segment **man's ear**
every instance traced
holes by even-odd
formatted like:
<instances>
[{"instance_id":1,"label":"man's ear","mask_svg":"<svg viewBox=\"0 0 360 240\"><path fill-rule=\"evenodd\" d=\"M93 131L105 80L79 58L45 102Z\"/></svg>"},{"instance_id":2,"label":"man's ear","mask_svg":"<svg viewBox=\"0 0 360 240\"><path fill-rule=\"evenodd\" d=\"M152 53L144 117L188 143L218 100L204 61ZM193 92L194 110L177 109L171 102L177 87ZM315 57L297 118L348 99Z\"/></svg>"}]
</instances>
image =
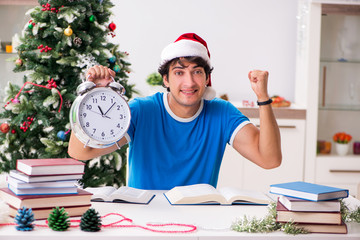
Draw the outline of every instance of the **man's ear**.
<instances>
[{"instance_id":1,"label":"man's ear","mask_svg":"<svg viewBox=\"0 0 360 240\"><path fill-rule=\"evenodd\" d=\"M206 79L206 83L205 86L208 86L210 79L209 75Z\"/></svg>"},{"instance_id":2,"label":"man's ear","mask_svg":"<svg viewBox=\"0 0 360 240\"><path fill-rule=\"evenodd\" d=\"M163 75L163 84L167 89L169 87L168 76L167 75Z\"/></svg>"}]
</instances>

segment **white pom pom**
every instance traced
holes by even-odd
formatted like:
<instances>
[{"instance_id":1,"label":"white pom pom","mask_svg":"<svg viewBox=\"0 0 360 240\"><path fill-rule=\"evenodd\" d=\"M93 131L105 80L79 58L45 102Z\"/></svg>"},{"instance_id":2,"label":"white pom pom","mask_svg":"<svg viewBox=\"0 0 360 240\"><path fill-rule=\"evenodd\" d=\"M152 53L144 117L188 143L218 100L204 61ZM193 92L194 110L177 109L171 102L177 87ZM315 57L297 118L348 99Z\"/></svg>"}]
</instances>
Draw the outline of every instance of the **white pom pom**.
<instances>
[{"instance_id":1,"label":"white pom pom","mask_svg":"<svg viewBox=\"0 0 360 240\"><path fill-rule=\"evenodd\" d=\"M211 87L206 87L205 94L204 92L203 98L206 100L210 100L214 99L216 95L216 91Z\"/></svg>"}]
</instances>

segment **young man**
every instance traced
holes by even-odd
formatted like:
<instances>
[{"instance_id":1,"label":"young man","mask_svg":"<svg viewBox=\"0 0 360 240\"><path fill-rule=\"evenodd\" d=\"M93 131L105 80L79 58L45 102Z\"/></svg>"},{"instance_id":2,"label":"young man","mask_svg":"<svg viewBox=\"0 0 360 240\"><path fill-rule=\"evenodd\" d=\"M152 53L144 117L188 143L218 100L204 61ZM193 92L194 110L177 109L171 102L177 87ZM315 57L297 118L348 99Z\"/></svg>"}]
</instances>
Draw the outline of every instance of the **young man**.
<instances>
[{"instance_id":1,"label":"young man","mask_svg":"<svg viewBox=\"0 0 360 240\"><path fill-rule=\"evenodd\" d=\"M91 159L115 151L119 147L129 142L129 173L128 186L144 189L157 189L166 190L176 186L200 183L207 183L216 187L221 163L226 145L229 144L247 159L266 169L274 168L280 165L282 157L281 153L280 134L271 106L271 100L267 92L268 72L257 70L251 71L248 75L252 88L258 99L260 118L260 130L250 123L248 118L230 103L221 99L214 98L214 94L211 90L211 70L210 55L205 41L195 34L182 34L175 42L168 45L162 52L159 71L163 78L163 85L167 88L168 93L157 93L151 96L132 100L129 104L131 111L131 123L126 136L119 140L117 144L105 149L84 148L82 143L72 133L69 144L69 153L72 157L83 160ZM114 76L114 72L104 66L96 66L88 70L91 80L100 86L105 86L110 80L110 75Z\"/></svg>"}]
</instances>

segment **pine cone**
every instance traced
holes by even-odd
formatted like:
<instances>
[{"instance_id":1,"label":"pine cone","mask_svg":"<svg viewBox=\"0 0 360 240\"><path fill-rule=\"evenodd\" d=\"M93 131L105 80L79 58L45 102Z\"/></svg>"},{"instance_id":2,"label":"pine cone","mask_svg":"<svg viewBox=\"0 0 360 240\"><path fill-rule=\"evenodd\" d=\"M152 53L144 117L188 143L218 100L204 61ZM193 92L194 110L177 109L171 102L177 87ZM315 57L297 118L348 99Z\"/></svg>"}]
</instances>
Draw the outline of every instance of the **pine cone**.
<instances>
[{"instance_id":1,"label":"pine cone","mask_svg":"<svg viewBox=\"0 0 360 240\"><path fill-rule=\"evenodd\" d=\"M14 219L16 224L18 224L18 226L16 226L16 229L20 231L29 231L33 230L34 226L32 223L35 219L34 220L34 215L31 208L29 209L25 207L18 209L18 213L15 217Z\"/></svg>"},{"instance_id":2,"label":"pine cone","mask_svg":"<svg viewBox=\"0 0 360 240\"><path fill-rule=\"evenodd\" d=\"M82 231L93 232L100 231L101 229L101 219L97 211L96 213L95 209L90 208L82 215L80 224L80 228Z\"/></svg>"},{"instance_id":3,"label":"pine cone","mask_svg":"<svg viewBox=\"0 0 360 240\"><path fill-rule=\"evenodd\" d=\"M67 213L64 208L59 209L59 207L57 207L53 209L49 216L48 221L48 225L52 230L57 231L66 231L70 226L70 220L68 219L69 217Z\"/></svg>"},{"instance_id":4,"label":"pine cone","mask_svg":"<svg viewBox=\"0 0 360 240\"><path fill-rule=\"evenodd\" d=\"M82 39L78 37L75 37L73 41L75 45L75 46L80 47L82 43Z\"/></svg>"}]
</instances>

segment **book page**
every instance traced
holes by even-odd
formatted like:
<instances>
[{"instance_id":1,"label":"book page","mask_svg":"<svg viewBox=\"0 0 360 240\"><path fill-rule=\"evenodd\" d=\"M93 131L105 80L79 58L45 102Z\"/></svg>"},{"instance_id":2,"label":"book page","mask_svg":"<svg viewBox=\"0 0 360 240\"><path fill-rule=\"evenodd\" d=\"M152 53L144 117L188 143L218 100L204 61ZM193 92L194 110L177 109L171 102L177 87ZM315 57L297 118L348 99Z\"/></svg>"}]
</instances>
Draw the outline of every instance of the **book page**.
<instances>
[{"instance_id":1,"label":"book page","mask_svg":"<svg viewBox=\"0 0 360 240\"><path fill-rule=\"evenodd\" d=\"M165 195L172 204L192 204L207 203L216 202L221 203L225 203L225 198L212 186L208 184L196 184L192 185L175 187L167 192L166 191Z\"/></svg>"},{"instance_id":2,"label":"book page","mask_svg":"<svg viewBox=\"0 0 360 240\"><path fill-rule=\"evenodd\" d=\"M138 189L130 187L124 186L123 186L118 189L111 194L111 199L114 200L121 200L129 202L142 203L146 203L152 198L154 194L147 190Z\"/></svg>"},{"instance_id":3,"label":"book page","mask_svg":"<svg viewBox=\"0 0 360 240\"><path fill-rule=\"evenodd\" d=\"M229 204L233 203L234 201L243 202L247 202L261 204L266 204L270 203L271 199L267 196L264 193L255 191L247 190L242 190L231 187L224 187L218 190L226 199Z\"/></svg>"},{"instance_id":4,"label":"book page","mask_svg":"<svg viewBox=\"0 0 360 240\"><path fill-rule=\"evenodd\" d=\"M83 189L93 194L91 199L95 201L101 199L104 201L110 201L109 196L117 189L111 186L105 186L103 187L90 187Z\"/></svg>"}]
</instances>

